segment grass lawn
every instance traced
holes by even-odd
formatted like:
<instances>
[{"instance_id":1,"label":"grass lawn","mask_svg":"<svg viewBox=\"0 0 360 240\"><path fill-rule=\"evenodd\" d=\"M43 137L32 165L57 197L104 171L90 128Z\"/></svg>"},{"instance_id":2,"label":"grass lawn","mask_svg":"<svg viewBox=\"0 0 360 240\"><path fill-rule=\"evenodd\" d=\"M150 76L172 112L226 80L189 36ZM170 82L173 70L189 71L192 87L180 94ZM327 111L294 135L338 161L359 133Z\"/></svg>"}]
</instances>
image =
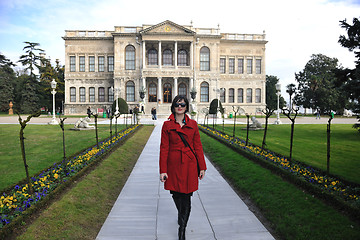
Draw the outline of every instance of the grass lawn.
<instances>
[{"instance_id":1,"label":"grass lawn","mask_svg":"<svg viewBox=\"0 0 360 240\"><path fill-rule=\"evenodd\" d=\"M360 152L360 134L349 124L331 124L331 144L330 173L337 175L349 181L360 184L360 160L359 156ZM293 159L297 160L326 171L327 165L327 134L326 132L327 126L323 124L295 124L294 131L293 154ZM289 156L291 124L277 125L269 124L266 140L267 148L282 155ZM261 146L263 138L264 131L249 131L249 142ZM235 133L237 137L246 139L246 129L246 125L237 125ZM225 132L232 137L233 134L233 125L225 125ZM217 129L222 131L222 125L218 125Z\"/></svg>"},{"instance_id":2,"label":"grass lawn","mask_svg":"<svg viewBox=\"0 0 360 240\"><path fill-rule=\"evenodd\" d=\"M201 138L205 152L218 167L223 174L243 196L249 197L271 224L271 227L280 239L290 239L294 240L299 239L309 240L328 239L336 240L351 239L357 239L360 235L360 225L319 200L304 192L292 184L285 181L279 176L247 159L234 151L201 132Z\"/></svg>"},{"instance_id":3,"label":"grass lawn","mask_svg":"<svg viewBox=\"0 0 360 240\"><path fill-rule=\"evenodd\" d=\"M28 124L24 131L26 157L30 175L32 175L47 167L57 162L62 160L63 152L62 131L59 126L45 125L40 125ZM0 125L0 190L1 190L25 178L26 177L24 165L21 153L19 136L20 126L19 124ZM74 131L70 130L74 125L65 125L66 157L74 154L89 146L96 144L95 130L79 131ZM109 125L98 125L99 140L110 136ZM124 125L118 125L118 131L126 127ZM113 127L113 134L115 134L115 130Z\"/></svg>"},{"instance_id":4,"label":"grass lawn","mask_svg":"<svg viewBox=\"0 0 360 240\"><path fill-rule=\"evenodd\" d=\"M144 126L106 159L101 162L97 168L83 178L72 188L40 214L18 239L22 240L45 239L43 240L57 239L78 240L95 239L128 177L141 152L153 130L153 126Z\"/></svg>"}]
</instances>

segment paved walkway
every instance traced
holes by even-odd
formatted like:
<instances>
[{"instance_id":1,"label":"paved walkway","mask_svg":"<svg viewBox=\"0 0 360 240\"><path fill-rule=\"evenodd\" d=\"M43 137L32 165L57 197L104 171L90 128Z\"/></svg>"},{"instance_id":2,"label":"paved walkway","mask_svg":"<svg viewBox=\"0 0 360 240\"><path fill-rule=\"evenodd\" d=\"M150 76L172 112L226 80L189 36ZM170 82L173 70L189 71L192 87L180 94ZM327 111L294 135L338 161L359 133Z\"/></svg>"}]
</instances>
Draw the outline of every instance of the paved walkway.
<instances>
[{"instance_id":1,"label":"paved walkway","mask_svg":"<svg viewBox=\"0 0 360 240\"><path fill-rule=\"evenodd\" d=\"M125 240L173 240L177 239L177 211L169 192L163 189L163 183L159 182L158 166L159 150L161 129L163 121L158 120L155 128L133 170L98 235L96 240L114 240L118 239ZM261 223L232 189L208 160L206 158L208 170L205 177L200 183L199 191L195 192L192 199L192 209L186 234L188 240L225 240L274 239Z\"/></svg>"}]
</instances>

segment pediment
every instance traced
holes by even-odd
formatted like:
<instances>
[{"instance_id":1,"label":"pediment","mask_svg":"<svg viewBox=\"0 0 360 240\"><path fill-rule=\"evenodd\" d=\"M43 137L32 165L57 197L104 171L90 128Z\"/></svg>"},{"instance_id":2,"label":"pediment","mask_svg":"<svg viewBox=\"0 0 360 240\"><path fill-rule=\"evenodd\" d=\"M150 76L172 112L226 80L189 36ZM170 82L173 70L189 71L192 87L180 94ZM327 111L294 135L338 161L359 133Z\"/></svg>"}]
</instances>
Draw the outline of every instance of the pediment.
<instances>
[{"instance_id":1,"label":"pediment","mask_svg":"<svg viewBox=\"0 0 360 240\"><path fill-rule=\"evenodd\" d=\"M193 35L196 33L191 30L187 28L180 25L174 23L168 20L161 23L157 24L145 29L140 32L142 34L182 34Z\"/></svg>"}]
</instances>

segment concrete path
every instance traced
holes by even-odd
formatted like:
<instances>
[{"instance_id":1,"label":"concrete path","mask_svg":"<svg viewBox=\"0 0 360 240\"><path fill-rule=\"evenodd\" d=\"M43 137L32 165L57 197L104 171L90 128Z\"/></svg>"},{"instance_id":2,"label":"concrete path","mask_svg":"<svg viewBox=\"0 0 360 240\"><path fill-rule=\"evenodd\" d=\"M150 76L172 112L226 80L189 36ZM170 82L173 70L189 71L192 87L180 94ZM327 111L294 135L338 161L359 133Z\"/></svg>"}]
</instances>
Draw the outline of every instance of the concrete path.
<instances>
[{"instance_id":1,"label":"concrete path","mask_svg":"<svg viewBox=\"0 0 360 240\"><path fill-rule=\"evenodd\" d=\"M96 240L155 240L177 240L177 211L169 192L163 189L163 183L159 182L158 164L161 129L163 120L158 120L155 128L136 164L130 176L113 207L98 235ZM200 182L199 191L195 192L192 198L192 209L187 229L186 236L188 240L225 240L274 239L272 236L221 176L211 163L206 159L208 168L205 178Z\"/></svg>"}]
</instances>

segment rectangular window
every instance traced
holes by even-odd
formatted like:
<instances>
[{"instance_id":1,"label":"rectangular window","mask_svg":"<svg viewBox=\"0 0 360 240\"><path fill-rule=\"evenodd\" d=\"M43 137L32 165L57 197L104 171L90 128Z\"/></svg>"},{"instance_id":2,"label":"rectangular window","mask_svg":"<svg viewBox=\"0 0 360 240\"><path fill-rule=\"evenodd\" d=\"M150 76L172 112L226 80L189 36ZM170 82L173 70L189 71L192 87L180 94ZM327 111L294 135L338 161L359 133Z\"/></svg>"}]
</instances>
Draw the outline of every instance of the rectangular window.
<instances>
[{"instance_id":1,"label":"rectangular window","mask_svg":"<svg viewBox=\"0 0 360 240\"><path fill-rule=\"evenodd\" d=\"M105 57L103 56L99 56L98 59L98 71L100 72L104 72L105 66Z\"/></svg>"},{"instance_id":2,"label":"rectangular window","mask_svg":"<svg viewBox=\"0 0 360 240\"><path fill-rule=\"evenodd\" d=\"M89 90L89 101L91 102L95 102L95 88L94 87L90 87Z\"/></svg>"},{"instance_id":3,"label":"rectangular window","mask_svg":"<svg viewBox=\"0 0 360 240\"><path fill-rule=\"evenodd\" d=\"M239 74L243 74L244 72L244 59L240 58L242 59L238 59L238 72Z\"/></svg>"},{"instance_id":4,"label":"rectangular window","mask_svg":"<svg viewBox=\"0 0 360 240\"><path fill-rule=\"evenodd\" d=\"M113 56L109 56L108 59L108 72L113 72L114 70L114 57Z\"/></svg>"},{"instance_id":5,"label":"rectangular window","mask_svg":"<svg viewBox=\"0 0 360 240\"><path fill-rule=\"evenodd\" d=\"M70 56L70 72L75 72L76 70L76 57L74 56Z\"/></svg>"},{"instance_id":6,"label":"rectangular window","mask_svg":"<svg viewBox=\"0 0 360 240\"><path fill-rule=\"evenodd\" d=\"M243 103L244 101L244 97L243 96L244 92L242 88L239 88L238 91L238 103Z\"/></svg>"},{"instance_id":7,"label":"rectangular window","mask_svg":"<svg viewBox=\"0 0 360 240\"><path fill-rule=\"evenodd\" d=\"M234 103L234 90L235 89L231 88L229 90L229 103Z\"/></svg>"},{"instance_id":8,"label":"rectangular window","mask_svg":"<svg viewBox=\"0 0 360 240\"><path fill-rule=\"evenodd\" d=\"M113 102L114 100L114 95L113 90L110 86L108 89L108 102Z\"/></svg>"},{"instance_id":9,"label":"rectangular window","mask_svg":"<svg viewBox=\"0 0 360 240\"><path fill-rule=\"evenodd\" d=\"M79 92L80 90L80 102L85 102L86 101L85 98L86 98L85 91L85 87L80 87Z\"/></svg>"},{"instance_id":10,"label":"rectangular window","mask_svg":"<svg viewBox=\"0 0 360 240\"><path fill-rule=\"evenodd\" d=\"M225 73L226 65L226 59L224 58L220 58L220 73Z\"/></svg>"},{"instance_id":11,"label":"rectangular window","mask_svg":"<svg viewBox=\"0 0 360 240\"><path fill-rule=\"evenodd\" d=\"M105 102L105 88L103 87L99 87L98 90L98 101L101 102Z\"/></svg>"},{"instance_id":12,"label":"rectangular window","mask_svg":"<svg viewBox=\"0 0 360 240\"><path fill-rule=\"evenodd\" d=\"M261 74L261 59L256 59L256 74Z\"/></svg>"},{"instance_id":13,"label":"rectangular window","mask_svg":"<svg viewBox=\"0 0 360 240\"><path fill-rule=\"evenodd\" d=\"M234 74L235 72L235 59L234 58L230 58L229 61L229 74Z\"/></svg>"},{"instance_id":14,"label":"rectangular window","mask_svg":"<svg viewBox=\"0 0 360 240\"><path fill-rule=\"evenodd\" d=\"M89 56L89 70L90 72L94 72L95 70L95 57L93 56Z\"/></svg>"},{"instance_id":15,"label":"rectangular window","mask_svg":"<svg viewBox=\"0 0 360 240\"><path fill-rule=\"evenodd\" d=\"M85 56L80 56L79 59L79 71L81 72L85 72Z\"/></svg>"},{"instance_id":16,"label":"rectangular window","mask_svg":"<svg viewBox=\"0 0 360 240\"><path fill-rule=\"evenodd\" d=\"M74 87L70 87L70 102L76 102L76 88Z\"/></svg>"},{"instance_id":17,"label":"rectangular window","mask_svg":"<svg viewBox=\"0 0 360 240\"><path fill-rule=\"evenodd\" d=\"M247 74L252 74L253 69L253 65L252 67L253 63L253 60L251 59L247 59Z\"/></svg>"}]
</instances>

